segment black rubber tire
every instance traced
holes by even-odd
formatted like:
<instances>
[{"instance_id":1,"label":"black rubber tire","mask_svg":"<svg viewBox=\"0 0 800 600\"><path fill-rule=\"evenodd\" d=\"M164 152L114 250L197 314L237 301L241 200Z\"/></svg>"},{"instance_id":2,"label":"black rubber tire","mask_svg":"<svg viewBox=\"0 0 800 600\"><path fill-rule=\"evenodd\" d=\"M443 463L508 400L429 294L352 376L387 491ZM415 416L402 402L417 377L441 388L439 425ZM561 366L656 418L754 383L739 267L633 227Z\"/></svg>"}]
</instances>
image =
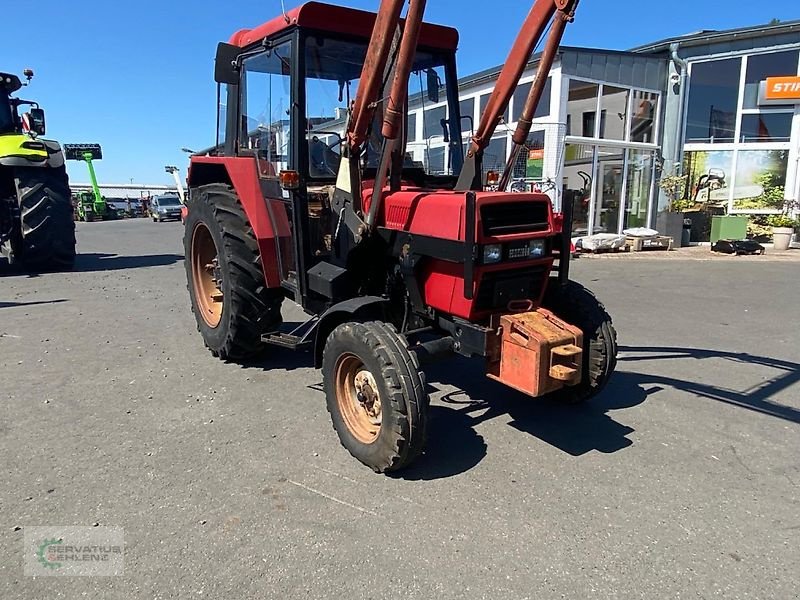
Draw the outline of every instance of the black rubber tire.
<instances>
[{"instance_id":1,"label":"black rubber tire","mask_svg":"<svg viewBox=\"0 0 800 600\"><path fill-rule=\"evenodd\" d=\"M426 382L415 353L409 351L407 342L390 324L375 321L364 323L347 322L333 329L326 342L322 360L323 382L328 410L341 443L355 458L376 472L396 471L408 466L423 452L426 440L429 397L426 391ZM335 371L339 357L346 353L355 354L372 375L379 389L382 417L379 433L372 443L364 443L353 436L342 415L336 397Z\"/></svg>"},{"instance_id":2,"label":"black rubber tire","mask_svg":"<svg viewBox=\"0 0 800 600\"><path fill-rule=\"evenodd\" d=\"M257 240L234 190L226 185L212 184L193 189L184 235L185 265L189 294L198 329L212 354L224 360L240 360L254 356L264 350L265 345L261 340L262 334L276 330L282 322L280 309L284 296L281 289L270 289L266 287ZM194 290L191 260L191 246L194 229L200 222L207 227L215 243L222 280L223 305L221 319L215 328L209 327L199 312Z\"/></svg>"},{"instance_id":3,"label":"black rubber tire","mask_svg":"<svg viewBox=\"0 0 800 600\"><path fill-rule=\"evenodd\" d=\"M583 354L583 375L582 382L576 386L566 387L549 395L548 398L567 404L576 404L588 401L602 391L615 369L617 358L617 335L610 316L603 305L592 292L577 282L571 281L563 288L558 285L557 281L551 281L546 293L543 305L565 321L580 328L584 333Z\"/></svg>"},{"instance_id":4,"label":"black rubber tire","mask_svg":"<svg viewBox=\"0 0 800 600\"><path fill-rule=\"evenodd\" d=\"M75 227L71 201L68 177L64 167L55 168L43 167L17 167L15 171L15 181L20 209L21 240L17 258L25 269L31 271L48 271L71 270L74 265L76 249Z\"/></svg>"}]
</instances>

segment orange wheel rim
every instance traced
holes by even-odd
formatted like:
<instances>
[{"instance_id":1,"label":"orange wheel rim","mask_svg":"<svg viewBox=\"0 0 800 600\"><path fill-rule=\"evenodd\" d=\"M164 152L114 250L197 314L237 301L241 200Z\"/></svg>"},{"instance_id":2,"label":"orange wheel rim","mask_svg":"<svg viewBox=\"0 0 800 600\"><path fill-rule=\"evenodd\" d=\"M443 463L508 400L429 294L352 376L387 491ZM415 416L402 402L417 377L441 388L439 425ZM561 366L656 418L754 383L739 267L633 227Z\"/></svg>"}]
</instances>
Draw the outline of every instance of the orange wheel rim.
<instances>
[{"instance_id":1,"label":"orange wheel rim","mask_svg":"<svg viewBox=\"0 0 800 600\"><path fill-rule=\"evenodd\" d=\"M209 229L203 223L198 223L193 231L191 245L191 261L193 286L197 307L204 322L210 327L214 328L218 326L221 320L223 305L223 297L221 276L216 245Z\"/></svg>"},{"instance_id":2,"label":"orange wheel rim","mask_svg":"<svg viewBox=\"0 0 800 600\"><path fill-rule=\"evenodd\" d=\"M374 376L365 366L362 360L350 353L345 353L338 358L335 369L335 389L337 404L344 421L352 435L361 443L370 444L376 440L380 431L382 419L382 411L380 394Z\"/></svg>"}]
</instances>

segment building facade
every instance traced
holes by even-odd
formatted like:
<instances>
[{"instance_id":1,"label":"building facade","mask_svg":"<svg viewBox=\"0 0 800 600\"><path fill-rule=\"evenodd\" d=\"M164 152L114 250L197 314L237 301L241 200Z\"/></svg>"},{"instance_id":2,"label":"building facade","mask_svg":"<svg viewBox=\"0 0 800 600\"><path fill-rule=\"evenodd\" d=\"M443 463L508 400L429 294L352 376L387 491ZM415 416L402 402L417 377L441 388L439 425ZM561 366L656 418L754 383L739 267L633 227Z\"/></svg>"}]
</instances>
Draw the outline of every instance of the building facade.
<instances>
[{"instance_id":1,"label":"building facade","mask_svg":"<svg viewBox=\"0 0 800 600\"><path fill-rule=\"evenodd\" d=\"M663 41L626 52L562 47L552 68L525 151L518 156L513 176L549 194L558 209L566 201L573 202L575 233L619 232L629 227L655 227L658 215L679 198L684 208L706 202L732 214L766 214L780 212L800 197L798 167L800 140L800 21L728 31L706 31ZM412 97L408 124L409 152L432 172L450 173L452 143L443 130L442 121L449 119L446 102L430 103L423 93ZM484 171L503 169L512 146L511 134L515 128L537 66L536 58L529 65L501 123L484 154ZM499 67L459 80L460 109L465 146L500 73ZM677 198L670 198L657 186L661 175L686 175L685 183ZM788 91L778 100L767 98L766 84L778 77Z\"/></svg>"}]
</instances>

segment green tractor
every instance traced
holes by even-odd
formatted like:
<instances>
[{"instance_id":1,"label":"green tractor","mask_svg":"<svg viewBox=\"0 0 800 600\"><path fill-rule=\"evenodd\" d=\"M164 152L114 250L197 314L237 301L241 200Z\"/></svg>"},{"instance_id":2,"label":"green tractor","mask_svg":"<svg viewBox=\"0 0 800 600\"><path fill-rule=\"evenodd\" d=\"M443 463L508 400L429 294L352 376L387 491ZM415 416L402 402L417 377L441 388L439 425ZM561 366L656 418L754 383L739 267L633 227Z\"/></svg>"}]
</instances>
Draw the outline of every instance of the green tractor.
<instances>
[{"instance_id":1,"label":"green tractor","mask_svg":"<svg viewBox=\"0 0 800 600\"><path fill-rule=\"evenodd\" d=\"M40 138L45 134L45 114L37 103L11 96L32 80L33 72L27 68L23 73L27 80L25 84L14 74L0 73L0 256L31 271L69 270L73 267L75 256L75 231L68 179L63 151L57 142ZM29 111L20 115L19 107L28 105Z\"/></svg>"},{"instance_id":2,"label":"green tractor","mask_svg":"<svg viewBox=\"0 0 800 600\"><path fill-rule=\"evenodd\" d=\"M106 202L105 198L101 195L94 168L93 161L102 159L102 150L100 144L64 144L64 152L66 160L77 160L85 162L87 165L92 186L92 191L80 191L74 195L75 210L76 218L86 222L97 220L108 220L118 218L117 212Z\"/></svg>"}]
</instances>

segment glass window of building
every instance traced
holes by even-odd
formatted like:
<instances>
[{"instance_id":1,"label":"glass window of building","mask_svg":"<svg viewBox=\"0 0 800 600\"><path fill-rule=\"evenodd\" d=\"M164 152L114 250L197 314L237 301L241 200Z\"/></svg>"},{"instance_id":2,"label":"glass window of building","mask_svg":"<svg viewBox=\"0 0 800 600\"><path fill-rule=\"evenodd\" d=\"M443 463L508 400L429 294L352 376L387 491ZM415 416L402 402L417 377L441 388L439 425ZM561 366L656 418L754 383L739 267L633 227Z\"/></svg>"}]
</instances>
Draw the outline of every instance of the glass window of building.
<instances>
[{"instance_id":1,"label":"glass window of building","mask_svg":"<svg viewBox=\"0 0 800 600\"><path fill-rule=\"evenodd\" d=\"M798 74L798 59L800 54L798 50L791 51L752 55L747 58L746 78L744 92L743 105L744 109L758 108L760 82L768 77L781 76L793 76ZM793 105L782 105L785 109L793 109Z\"/></svg>"},{"instance_id":2,"label":"glass window of building","mask_svg":"<svg viewBox=\"0 0 800 600\"><path fill-rule=\"evenodd\" d=\"M591 200L593 192L593 163L595 146L584 144L566 144L564 155L564 164L562 174L562 184L564 191L561 202L572 202L573 212L573 234L584 234L588 232L589 222L589 214L591 207Z\"/></svg>"},{"instance_id":3,"label":"glass window of building","mask_svg":"<svg viewBox=\"0 0 800 600\"><path fill-rule=\"evenodd\" d=\"M569 85L567 115L567 135L573 135L587 137L596 137L596 121L597 102L600 85L575 79L569 79Z\"/></svg>"},{"instance_id":4,"label":"glass window of building","mask_svg":"<svg viewBox=\"0 0 800 600\"><path fill-rule=\"evenodd\" d=\"M489 93L480 96L479 108L480 106L480 114L477 116L479 120L482 116L488 103L490 97ZM509 111L508 106L503 116L503 120L505 123L509 123Z\"/></svg>"},{"instance_id":5,"label":"glass window of building","mask_svg":"<svg viewBox=\"0 0 800 600\"><path fill-rule=\"evenodd\" d=\"M760 142L790 142L793 112L763 112L765 113L744 114L742 117L740 140L743 143Z\"/></svg>"},{"instance_id":6,"label":"glass window of building","mask_svg":"<svg viewBox=\"0 0 800 600\"><path fill-rule=\"evenodd\" d=\"M780 211L783 207L785 202L785 191L789 150L739 150L737 158L733 194L733 209L738 210L748 210L752 209Z\"/></svg>"},{"instance_id":7,"label":"glass window of building","mask_svg":"<svg viewBox=\"0 0 800 600\"><path fill-rule=\"evenodd\" d=\"M545 130L539 130L531 133L528 137L525 145L520 151L515 161L512 176L516 178L539 179L543 178L543 172L545 152Z\"/></svg>"},{"instance_id":8,"label":"glass window of building","mask_svg":"<svg viewBox=\"0 0 800 600\"><path fill-rule=\"evenodd\" d=\"M441 175L445 173L445 146L438 146L440 147L426 148L424 153L425 159L425 166L428 173Z\"/></svg>"},{"instance_id":9,"label":"glass window of building","mask_svg":"<svg viewBox=\"0 0 800 600\"><path fill-rule=\"evenodd\" d=\"M417 119L417 112L408 112L407 115L406 127L407 135L407 139L410 143L417 140L417 133L416 129Z\"/></svg>"},{"instance_id":10,"label":"glass window of building","mask_svg":"<svg viewBox=\"0 0 800 600\"><path fill-rule=\"evenodd\" d=\"M475 103L475 97L469 97L471 98L462 99L459 104L459 110L461 118L461 129L463 133L472 135L476 126L474 113Z\"/></svg>"},{"instance_id":11,"label":"glass window of building","mask_svg":"<svg viewBox=\"0 0 800 600\"><path fill-rule=\"evenodd\" d=\"M623 189L624 159L624 150L612 147L596 146L597 165L594 210L593 233L616 233L618 228Z\"/></svg>"},{"instance_id":12,"label":"glass window of building","mask_svg":"<svg viewBox=\"0 0 800 600\"><path fill-rule=\"evenodd\" d=\"M634 142L651 143L655 143L655 138L654 125L658 102L658 94L634 89L632 99L630 139Z\"/></svg>"},{"instance_id":13,"label":"glass window of building","mask_svg":"<svg viewBox=\"0 0 800 600\"><path fill-rule=\"evenodd\" d=\"M654 152L647 150L640 150L628 149L628 161L626 183L625 206L623 229L637 227L646 227L650 203L651 184L653 180Z\"/></svg>"},{"instance_id":14,"label":"glass window of building","mask_svg":"<svg viewBox=\"0 0 800 600\"><path fill-rule=\"evenodd\" d=\"M500 137L493 138L484 151L483 164L483 170L485 174L488 171L503 171L507 158L507 136Z\"/></svg>"},{"instance_id":15,"label":"glass window of building","mask_svg":"<svg viewBox=\"0 0 800 600\"><path fill-rule=\"evenodd\" d=\"M581 135L584 137L595 137L596 111L591 111L587 112L582 112L582 122Z\"/></svg>"},{"instance_id":16,"label":"glass window of building","mask_svg":"<svg viewBox=\"0 0 800 600\"><path fill-rule=\"evenodd\" d=\"M691 66L686 131L686 142L727 143L734 142L741 66L741 58L729 59L695 63Z\"/></svg>"},{"instance_id":17,"label":"glass window of building","mask_svg":"<svg viewBox=\"0 0 800 600\"><path fill-rule=\"evenodd\" d=\"M423 126L423 140L430 140L432 137L443 136L444 130L441 122L447 118L447 109L446 105L442 105L433 108L429 108L424 111Z\"/></svg>"},{"instance_id":18,"label":"glass window of building","mask_svg":"<svg viewBox=\"0 0 800 600\"><path fill-rule=\"evenodd\" d=\"M517 122L521 115L528 96L532 87L532 81L519 85L516 89L513 95L513 102L512 106L513 110L512 117L512 122ZM548 77L539 102L534 112L534 118L547 117L550 113L551 91L551 78Z\"/></svg>"},{"instance_id":19,"label":"glass window of building","mask_svg":"<svg viewBox=\"0 0 800 600\"><path fill-rule=\"evenodd\" d=\"M684 196L693 202L707 204L713 206L724 207L728 206L728 200L732 183L734 151L730 150L698 150L684 153L684 166L683 171L687 176L687 182Z\"/></svg>"},{"instance_id":20,"label":"glass window of building","mask_svg":"<svg viewBox=\"0 0 800 600\"><path fill-rule=\"evenodd\" d=\"M626 132L629 90L608 85L602 85L601 108L601 120L599 136L604 139L624 140Z\"/></svg>"}]
</instances>

